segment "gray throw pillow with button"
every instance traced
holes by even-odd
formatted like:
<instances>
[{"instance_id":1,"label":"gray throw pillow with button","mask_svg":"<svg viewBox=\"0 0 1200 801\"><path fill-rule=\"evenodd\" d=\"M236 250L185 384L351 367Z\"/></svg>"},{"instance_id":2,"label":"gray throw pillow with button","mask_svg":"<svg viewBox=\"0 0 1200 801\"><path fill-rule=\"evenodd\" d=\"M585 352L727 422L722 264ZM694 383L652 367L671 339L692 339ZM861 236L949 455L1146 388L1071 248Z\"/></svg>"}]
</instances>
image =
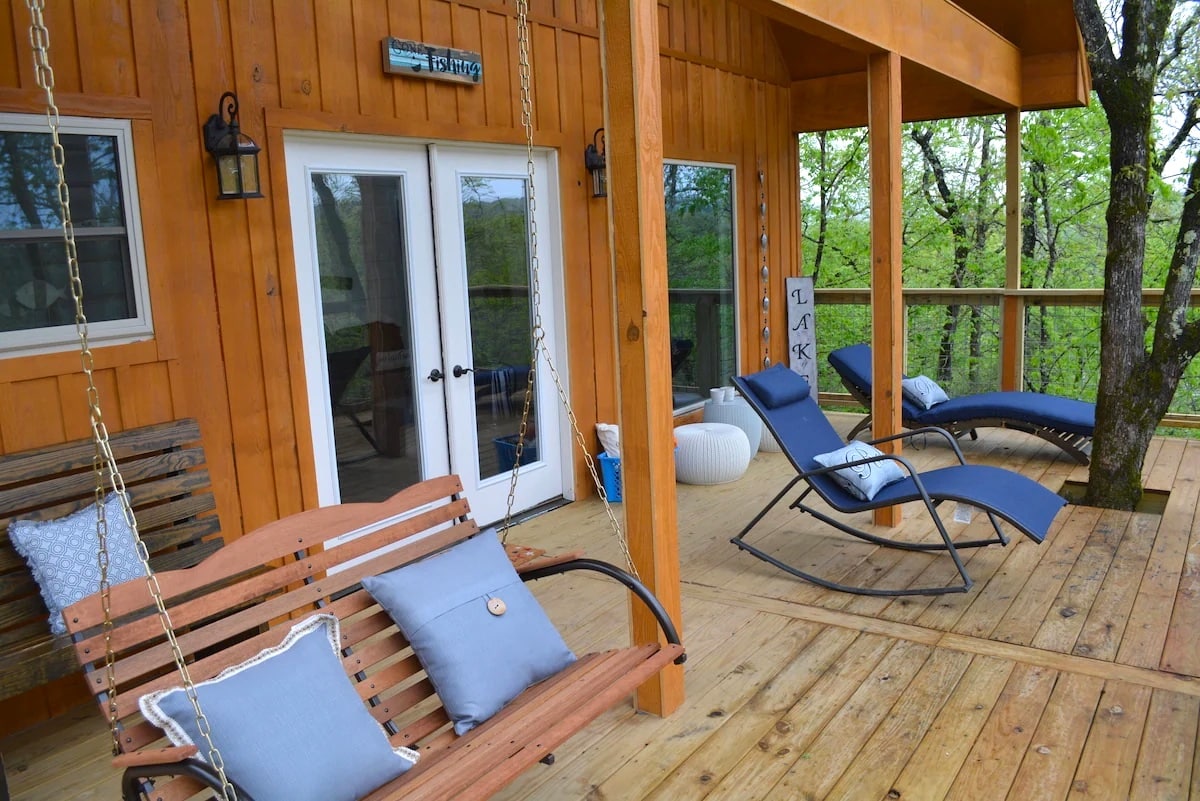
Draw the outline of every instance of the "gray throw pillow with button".
<instances>
[{"instance_id":1,"label":"gray throw pillow with button","mask_svg":"<svg viewBox=\"0 0 1200 801\"><path fill-rule=\"evenodd\" d=\"M439 553L384 574L363 579L362 584L394 620L420 660L460 736L492 716L527 687L556 674L575 661L575 657L516 572L492 528Z\"/></svg>"}]
</instances>

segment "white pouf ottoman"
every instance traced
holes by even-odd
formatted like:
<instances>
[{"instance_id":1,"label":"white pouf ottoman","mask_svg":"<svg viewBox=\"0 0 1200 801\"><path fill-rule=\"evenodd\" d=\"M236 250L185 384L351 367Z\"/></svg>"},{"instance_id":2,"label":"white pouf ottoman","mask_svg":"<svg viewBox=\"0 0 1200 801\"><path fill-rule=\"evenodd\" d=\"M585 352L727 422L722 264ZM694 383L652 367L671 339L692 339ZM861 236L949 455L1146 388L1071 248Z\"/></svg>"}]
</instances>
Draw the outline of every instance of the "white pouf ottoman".
<instances>
[{"instance_id":1,"label":"white pouf ottoman","mask_svg":"<svg viewBox=\"0 0 1200 801\"><path fill-rule=\"evenodd\" d=\"M751 458L750 444L744 432L736 426L722 423L701 423L680 426L674 429L677 446L675 457L677 482L704 485L725 483L738 479L745 473Z\"/></svg>"},{"instance_id":2,"label":"white pouf ottoman","mask_svg":"<svg viewBox=\"0 0 1200 801\"><path fill-rule=\"evenodd\" d=\"M730 401L706 401L703 410L703 419L705 423L724 423L734 425L744 432L750 445L752 458L758 451L762 442L763 425L761 419L744 398L736 397Z\"/></svg>"}]
</instances>

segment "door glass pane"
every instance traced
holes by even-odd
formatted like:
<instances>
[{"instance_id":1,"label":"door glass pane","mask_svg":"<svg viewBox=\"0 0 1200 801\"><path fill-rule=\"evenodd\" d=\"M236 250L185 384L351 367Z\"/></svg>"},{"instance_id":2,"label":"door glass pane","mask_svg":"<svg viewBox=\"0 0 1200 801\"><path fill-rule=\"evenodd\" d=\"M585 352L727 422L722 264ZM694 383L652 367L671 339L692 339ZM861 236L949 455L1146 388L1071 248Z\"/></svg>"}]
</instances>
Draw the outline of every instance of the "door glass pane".
<instances>
[{"instance_id":1,"label":"door glass pane","mask_svg":"<svg viewBox=\"0 0 1200 801\"><path fill-rule=\"evenodd\" d=\"M404 226L406 197L402 177L320 173L312 175L313 205L329 390L341 501L379 501L422 478L410 354L411 341L408 252Z\"/></svg>"},{"instance_id":2,"label":"door glass pane","mask_svg":"<svg viewBox=\"0 0 1200 801\"><path fill-rule=\"evenodd\" d=\"M703 401L711 387L728 385L736 370L736 318L734 300L733 200L731 168L670 163L664 167L673 402L676 409Z\"/></svg>"},{"instance_id":3,"label":"door glass pane","mask_svg":"<svg viewBox=\"0 0 1200 801\"><path fill-rule=\"evenodd\" d=\"M512 469L529 372L532 324L529 285L529 228L527 218L526 179L462 175L460 185L470 321L471 348L479 454L480 480ZM524 466L537 460L536 407L532 409L521 461Z\"/></svg>"}]
</instances>

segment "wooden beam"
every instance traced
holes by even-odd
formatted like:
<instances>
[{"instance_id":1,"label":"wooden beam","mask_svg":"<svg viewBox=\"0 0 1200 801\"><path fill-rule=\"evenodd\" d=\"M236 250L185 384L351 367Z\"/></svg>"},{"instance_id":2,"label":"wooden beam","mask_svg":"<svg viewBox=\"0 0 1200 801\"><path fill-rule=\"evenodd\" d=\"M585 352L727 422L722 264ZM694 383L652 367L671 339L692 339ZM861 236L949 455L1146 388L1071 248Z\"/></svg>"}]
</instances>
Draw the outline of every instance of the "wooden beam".
<instances>
[{"instance_id":1,"label":"wooden beam","mask_svg":"<svg viewBox=\"0 0 1200 801\"><path fill-rule=\"evenodd\" d=\"M1090 75L1086 61L1086 54L1081 45L1077 51L1032 54L1023 58L1021 63L1022 79L1022 108L1029 110L1087 105L1090 99Z\"/></svg>"},{"instance_id":2,"label":"wooden beam","mask_svg":"<svg viewBox=\"0 0 1200 801\"><path fill-rule=\"evenodd\" d=\"M874 437L890 436L901 431L901 381L904 347L904 311L902 291L902 256L901 93L900 54L893 52L873 54L869 61L869 135L871 191L871 265L873 385L871 408ZM874 519L878 525L897 526L901 518L899 506L875 510ZM883 449L894 454L900 452L898 441Z\"/></svg>"},{"instance_id":3,"label":"wooden beam","mask_svg":"<svg viewBox=\"0 0 1200 801\"><path fill-rule=\"evenodd\" d=\"M855 3L824 0L743 0L744 5L782 23L841 45L867 53L892 52L902 59L920 65L969 87L1005 107L1021 106L1021 57L1015 45L949 0L895 0L885 3Z\"/></svg>"},{"instance_id":4,"label":"wooden beam","mask_svg":"<svg viewBox=\"0 0 1200 801\"><path fill-rule=\"evenodd\" d=\"M862 71L796 81L791 84L791 124L793 132L802 133L865 126L867 122L868 73ZM1005 110L961 86L933 73L906 63L903 69L904 94L902 108L903 122L973 116L996 113Z\"/></svg>"},{"instance_id":5,"label":"wooden beam","mask_svg":"<svg viewBox=\"0 0 1200 801\"><path fill-rule=\"evenodd\" d=\"M1001 337L1001 390L1022 390L1024 336L1024 303L1022 297L1014 291L1021 289L1021 265L1022 217L1021 213L1022 181L1020 148L1021 142L1021 112L1014 109L1006 114L1006 189L1005 210L1006 295L1002 304Z\"/></svg>"},{"instance_id":6,"label":"wooden beam","mask_svg":"<svg viewBox=\"0 0 1200 801\"><path fill-rule=\"evenodd\" d=\"M609 195L610 237L614 279L624 510L631 557L643 582L653 590L678 627L682 620L673 435L662 152L662 121L659 57L658 9L656 0L602 0L602 31L605 72L605 127ZM684 699L683 668L671 665L637 691L638 707L663 715L671 713ZM639 603L632 604L632 637L637 644L662 639L654 617Z\"/></svg>"}]
</instances>

